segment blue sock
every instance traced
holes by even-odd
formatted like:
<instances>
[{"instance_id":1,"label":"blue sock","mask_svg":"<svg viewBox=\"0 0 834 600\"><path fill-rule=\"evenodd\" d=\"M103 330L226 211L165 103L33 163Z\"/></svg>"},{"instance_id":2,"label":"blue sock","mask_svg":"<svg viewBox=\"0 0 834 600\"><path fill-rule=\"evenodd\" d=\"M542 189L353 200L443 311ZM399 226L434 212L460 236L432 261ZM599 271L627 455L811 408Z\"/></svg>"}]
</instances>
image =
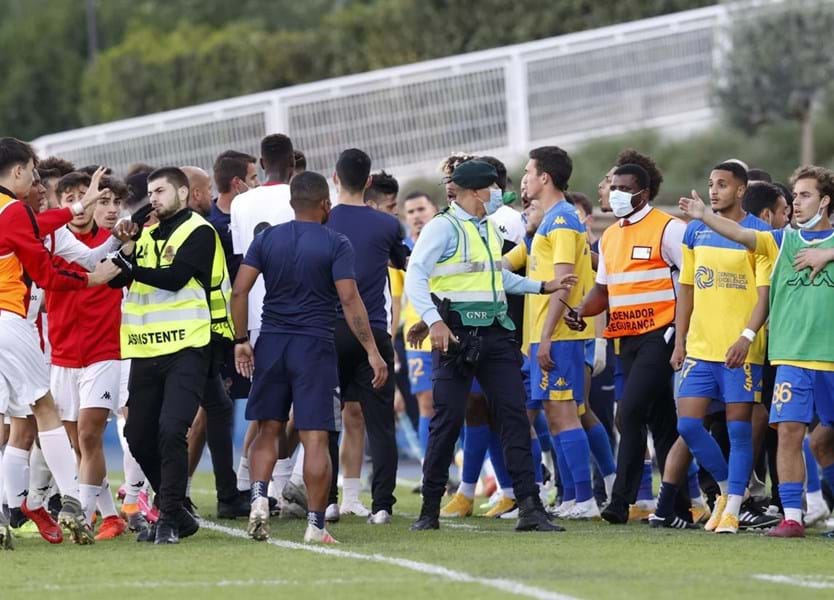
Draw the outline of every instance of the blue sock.
<instances>
[{"instance_id":1,"label":"blue sock","mask_svg":"<svg viewBox=\"0 0 834 600\"><path fill-rule=\"evenodd\" d=\"M753 465L752 432L752 423L743 421L728 421L727 425L730 442L730 451L728 469L728 494L743 496L747 487Z\"/></svg>"},{"instance_id":2,"label":"blue sock","mask_svg":"<svg viewBox=\"0 0 834 600\"><path fill-rule=\"evenodd\" d=\"M418 423L418 436L422 455L425 456L429 437L429 425L432 417L429 417L420 415Z\"/></svg>"},{"instance_id":3,"label":"blue sock","mask_svg":"<svg viewBox=\"0 0 834 600\"><path fill-rule=\"evenodd\" d=\"M674 505L678 489L677 485L667 482L661 482L660 491L658 495L657 504L655 512L656 516L666 518L674 515Z\"/></svg>"},{"instance_id":4,"label":"blue sock","mask_svg":"<svg viewBox=\"0 0 834 600\"><path fill-rule=\"evenodd\" d=\"M712 475L716 482L724 482L728 480L728 465L717 442L704 428L702 419L681 416L678 420L678 432L684 440L692 453L701 465Z\"/></svg>"},{"instance_id":5,"label":"blue sock","mask_svg":"<svg viewBox=\"0 0 834 600\"><path fill-rule=\"evenodd\" d=\"M778 488L781 501L783 508L800 509L802 508L802 504L803 482L780 482Z\"/></svg>"},{"instance_id":6,"label":"blue sock","mask_svg":"<svg viewBox=\"0 0 834 600\"><path fill-rule=\"evenodd\" d=\"M696 460L694 458L690 463L690 465L687 474L689 493L691 499L695 499L700 497L701 493L698 474L699 470L699 466Z\"/></svg>"},{"instance_id":7,"label":"blue sock","mask_svg":"<svg viewBox=\"0 0 834 600\"><path fill-rule=\"evenodd\" d=\"M489 431L489 454L496 478L501 489L513 488L512 480L507 470L504 459L503 449L500 436L497 431Z\"/></svg>"},{"instance_id":8,"label":"blue sock","mask_svg":"<svg viewBox=\"0 0 834 600\"><path fill-rule=\"evenodd\" d=\"M263 497L264 498L268 497L268 489L269 481L252 481L250 485L251 493L251 502L253 502L259 498Z\"/></svg>"},{"instance_id":9,"label":"blue sock","mask_svg":"<svg viewBox=\"0 0 834 600\"><path fill-rule=\"evenodd\" d=\"M553 438L553 444L557 457L557 467L559 472L559 476L562 487L562 502L575 500L576 496L575 486L571 471L565 458L565 453L561 443L561 436L556 434Z\"/></svg>"},{"instance_id":10,"label":"blue sock","mask_svg":"<svg viewBox=\"0 0 834 600\"><path fill-rule=\"evenodd\" d=\"M616 466L608 434L601 422L597 424L586 432L591 454L592 454L598 468L603 477L610 475L616 472Z\"/></svg>"},{"instance_id":11,"label":"blue sock","mask_svg":"<svg viewBox=\"0 0 834 600\"><path fill-rule=\"evenodd\" d=\"M320 529L325 529L325 511L308 511L308 524L316 527Z\"/></svg>"},{"instance_id":12,"label":"blue sock","mask_svg":"<svg viewBox=\"0 0 834 600\"><path fill-rule=\"evenodd\" d=\"M587 435L582 427L561 432L559 436L567 463L573 477L577 502L583 502L592 498L592 489L590 465L590 450Z\"/></svg>"},{"instance_id":13,"label":"blue sock","mask_svg":"<svg viewBox=\"0 0 834 600\"><path fill-rule=\"evenodd\" d=\"M642 475L637 497L637 501L650 501L654 500L653 489L653 483L652 479L653 477L652 460L645 460L644 462Z\"/></svg>"},{"instance_id":14,"label":"blue sock","mask_svg":"<svg viewBox=\"0 0 834 600\"><path fill-rule=\"evenodd\" d=\"M463 457L462 480L465 483L473 484L477 482L480 475L484 460L490 440L489 426L483 425L481 426L466 426L466 432L463 447Z\"/></svg>"},{"instance_id":15,"label":"blue sock","mask_svg":"<svg viewBox=\"0 0 834 600\"><path fill-rule=\"evenodd\" d=\"M542 450L538 437L533 437L531 440L531 450L533 462L534 478L536 483L540 484L543 483L542 458Z\"/></svg>"},{"instance_id":16,"label":"blue sock","mask_svg":"<svg viewBox=\"0 0 834 600\"><path fill-rule=\"evenodd\" d=\"M803 442L803 450L805 459L807 480L806 481L807 492L818 492L821 488L820 476L817 463L810 447L810 441L808 437L806 437Z\"/></svg>"},{"instance_id":17,"label":"blue sock","mask_svg":"<svg viewBox=\"0 0 834 600\"><path fill-rule=\"evenodd\" d=\"M834 490L834 463L822 469L823 478L828 484L831 489Z\"/></svg>"},{"instance_id":18,"label":"blue sock","mask_svg":"<svg viewBox=\"0 0 834 600\"><path fill-rule=\"evenodd\" d=\"M542 411L540 411L534 421L533 426L540 443L540 445L542 452L552 452L553 449L550 432L546 417Z\"/></svg>"}]
</instances>

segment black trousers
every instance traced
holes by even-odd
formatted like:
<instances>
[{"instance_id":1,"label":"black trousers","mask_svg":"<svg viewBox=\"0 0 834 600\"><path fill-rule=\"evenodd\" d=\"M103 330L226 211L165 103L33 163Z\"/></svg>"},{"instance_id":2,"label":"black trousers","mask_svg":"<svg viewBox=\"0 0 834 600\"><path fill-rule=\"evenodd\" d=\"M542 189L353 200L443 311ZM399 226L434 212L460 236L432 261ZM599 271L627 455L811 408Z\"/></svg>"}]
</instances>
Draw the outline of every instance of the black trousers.
<instances>
[{"instance_id":1,"label":"black trousers","mask_svg":"<svg viewBox=\"0 0 834 600\"><path fill-rule=\"evenodd\" d=\"M616 439L614 421L615 390L614 381L614 366L615 357L613 349L613 343L607 345L607 361L605 370L597 376L592 378L589 399L590 406L608 435L612 450L616 452ZM593 494L600 504L604 503L607 499L603 478L597 466L593 463Z\"/></svg>"},{"instance_id":2,"label":"black trousers","mask_svg":"<svg viewBox=\"0 0 834 600\"><path fill-rule=\"evenodd\" d=\"M530 427L525 408L526 395L521 373L522 356L512 332L498 326L476 329L451 326L453 333L461 340L473 331L482 338L480 358L473 371L465 372L450 362L436 350L432 352L433 368L433 399L435 411L429 426L429 439L423 466L423 511L428 514L438 512L448 478L449 467L465 416L473 377L476 377L487 399L491 420L498 427L507 468L512 479L515 496L519 501L538 493L533 472L530 438Z\"/></svg>"},{"instance_id":3,"label":"black trousers","mask_svg":"<svg viewBox=\"0 0 834 600\"><path fill-rule=\"evenodd\" d=\"M219 370L208 375L200 404L206 412L206 440L211 456L218 502L233 502L238 496L236 475L233 464L234 460L233 447L233 428L234 406L233 401L226 392Z\"/></svg>"},{"instance_id":4,"label":"black trousers","mask_svg":"<svg viewBox=\"0 0 834 600\"><path fill-rule=\"evenodd\" d=\"M360 403L365 423L367 439L373 468L372 477L372 511L387 510L390 514L396 499L394 494L398 464L398 454L394 405L395 386L394 353L390 335L384 330L371 328L378 350L388 367L388 378L382 388L377 390L372 387L373 372L368 362L367 354L344 320L337 320L335 326L335 343L337 351L341 395L343 402L355 401ZM333 464L333 475L330 497L331 503L335 502L338 471L338 451L333 452L334 445L331 441L331 460Z\"/></svg>"},{"instance_id":5,"label":"black trousers","mask_svg":"<svg viewBox=\"0 0 834 600\"><path fill-rule=\"evenodd\" d=\"M617 459L617 474L613 489L611 506L621 511L627 511L630 504L635 502L642 475L647 430L652 433L660 472L664 472L667 454L678 437L676 410L673 389L673 372L670 361L674 345L674 339L664 340L665 328L638 336L622 337L620 345L620 357L626 378L623 396L619 402L617 419L620 426L620 440ZM676 503L676 511L679 515L688 514L689 497L685 486L681 486Z\"/></svg>"},{"instance_id":6,"label":"black trousers","mask_svg":"<svg viewBox=\"0 0 834 600\"><path fill-rule=\"evenodd\" d=\"M187 433L195 416L205 389L210 360L208 347L186 349L164 356L132 360L129 384L128 416L125 427L125 435L131 451L157 494L159 508L165 514L175 514L183 509L188 475Z\"/></svg>"}]
</instances>

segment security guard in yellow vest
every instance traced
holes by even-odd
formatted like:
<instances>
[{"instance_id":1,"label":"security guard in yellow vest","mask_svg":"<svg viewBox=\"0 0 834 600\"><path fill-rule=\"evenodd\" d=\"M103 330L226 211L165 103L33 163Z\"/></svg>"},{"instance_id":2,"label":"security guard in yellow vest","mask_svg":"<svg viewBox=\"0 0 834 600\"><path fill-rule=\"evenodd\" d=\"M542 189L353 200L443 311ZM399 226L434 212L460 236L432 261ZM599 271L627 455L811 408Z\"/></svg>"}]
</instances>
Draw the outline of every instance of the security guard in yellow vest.
<instances>
[{"instance_id":1,"label":"security guard in yellow vest","mask_svg":"<svg viewBox=\"0 0 834 600\"><path fill-rule=\"evenodd\" d=\"M124 248L132 281L124 304L121 333L122 357L132 359L129 387L129 409L125 432L130 448L156 492L161 515L155 529L141 531L138 540L160 544L174 543L198 531L197 522L184 508L188 470L186 435L196 413L205 389L214 344L233 341L233 330L228 317L230 284L223 251L216 232L209 223L186 207L189 192L188 179L180 169L166 166L151 173L148 178L149 199L159 223L143 230L134 248Z\"/></svg>"},{"instance_id":2,"label":"security guard in yellow vest","mask_svg":"<svg viewBox=\"0 0 834 600\"><path fill-rule=\"evenodd\" d=\"M473 377L477 378L487 398L494 421L499 427L507 466L520 510L516 530L558 531L560 527L550 524L542 507L534 479L529 430L525 409L525 394L520 368L523 360L513 335L515 326L507 314L506 294L551 293L563 287L558 281L540 282L520 277L502 269L502 237L487 217L503 204L502 194L496 185L497 175L495 168L484 161L472 160L457 166L450 179L457 189L456 201L424 227L412 253L406 277L406 293L422 320L408 333L409 341L415 347L429 334L432 343L433 397L435 406L423 469L423 505L419 519L412 526L413 530L437 529L441 498L444 492L454 448L464 419ZM575 278L571 275L563 282L569 286Z\"/></svg>"}]
</instances>

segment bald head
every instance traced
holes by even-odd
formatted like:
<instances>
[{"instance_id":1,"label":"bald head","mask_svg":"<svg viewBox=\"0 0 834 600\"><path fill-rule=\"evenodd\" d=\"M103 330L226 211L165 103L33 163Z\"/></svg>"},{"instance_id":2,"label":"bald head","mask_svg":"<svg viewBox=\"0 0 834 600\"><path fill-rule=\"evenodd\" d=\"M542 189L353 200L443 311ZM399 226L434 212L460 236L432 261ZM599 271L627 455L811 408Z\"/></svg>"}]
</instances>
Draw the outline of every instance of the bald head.
<instances>
[{"instance_id":1,"label":"bald head","mask_svg":"<svg viewBox=\"0 0 834 600\"><path fill-rule=\"evenodd\" d=\"M186 175L189 181L190 193L188 201L188 207L203 216L207 216L211 211L211 200L212 184L211 177L201 168L194 166L185 166L180 168Z\"/></svg>"}]
</instances>

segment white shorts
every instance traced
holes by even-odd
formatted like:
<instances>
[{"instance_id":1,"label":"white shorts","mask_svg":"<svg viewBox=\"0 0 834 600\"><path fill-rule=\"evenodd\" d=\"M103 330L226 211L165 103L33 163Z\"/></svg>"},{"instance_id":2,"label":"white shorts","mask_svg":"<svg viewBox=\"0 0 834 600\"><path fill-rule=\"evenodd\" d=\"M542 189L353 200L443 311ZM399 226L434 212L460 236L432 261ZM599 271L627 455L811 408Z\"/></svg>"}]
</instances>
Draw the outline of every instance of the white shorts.
<instances>
[{"instance_id":1,"label":"white shorts","mask_svg":"<svg viewBox=\"0 0 834 600\"><path fill-rule=\"evenodd\" d=\"M131 359L123 359L120 363L120 375L119 398L118 407L121 411L127 404L129 396L128 388L131 363Z\"/></svg>"},{"instance_id":2,"label":"white shorts","mask_svg":"<svg viewBox=\"0 0 834 600\"><path fill-rule=\"evenodd\" d=\"M41 350L38 335L31 323L16 314L0 310L0 388L6 388L0 395L0 412L15 417L24 417L32 412L30 406L40 399L49 391L49 378L48 369Z\"/></svg>"},{"instance_id":3,"label":"white shorts","mask_svg":"<svg viewBox=\"0 0 834 600\"><path fill-rule=\"evenodd\" d=\"M51 389L61 420L74 422L78 421L79 409L100 408L116 411L119 407L119 393L121 373L121 360L108 360L98 362L83 368L70 368L52 365L51 374Z\"/></svg>"}]
</instances>

